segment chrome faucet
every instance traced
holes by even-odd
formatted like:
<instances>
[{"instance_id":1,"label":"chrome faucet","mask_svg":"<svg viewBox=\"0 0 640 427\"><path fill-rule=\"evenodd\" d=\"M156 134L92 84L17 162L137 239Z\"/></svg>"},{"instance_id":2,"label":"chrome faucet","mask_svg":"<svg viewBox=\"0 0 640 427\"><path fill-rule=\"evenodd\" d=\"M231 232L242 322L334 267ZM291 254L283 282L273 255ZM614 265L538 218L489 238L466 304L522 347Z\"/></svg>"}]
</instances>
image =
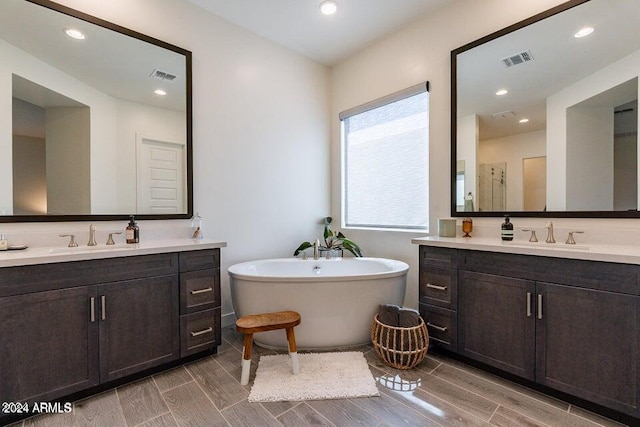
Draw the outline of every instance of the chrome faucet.
<instances>
[{"instance_id":1,"label":"chrome faucet","mask_svg":"<svg viewBox=\"0 0 640 427\"><path fill-rule=\"evenodd\" d=\"M95 225L91 224L90 227L88 246L97 246L97 244L95 238L95 233L96 229Z\"/></svg>"},{"instance_id":2,"label":"chrome faucet","mask_svg":"<svg viewBox=\"0 0 640 427\"><path fill-rule=\"evenodd\" d=\"M545 241L547 243L556 243L553 233L553 225L552 221L547 221L545 227L546 227L548 232L547 237Z\"/></svg>"},{"instance_id":3,"label":"chrome faucet","mask_svg":"<svg viewBox=\"0 0 640 427\"><path fill-rule=\"evenodd\" d=\"M313 256L314 260L318 260L320 256L319 257L319 252L320 242L317 238L313 245Z\"/></svg>"}]
</instances>

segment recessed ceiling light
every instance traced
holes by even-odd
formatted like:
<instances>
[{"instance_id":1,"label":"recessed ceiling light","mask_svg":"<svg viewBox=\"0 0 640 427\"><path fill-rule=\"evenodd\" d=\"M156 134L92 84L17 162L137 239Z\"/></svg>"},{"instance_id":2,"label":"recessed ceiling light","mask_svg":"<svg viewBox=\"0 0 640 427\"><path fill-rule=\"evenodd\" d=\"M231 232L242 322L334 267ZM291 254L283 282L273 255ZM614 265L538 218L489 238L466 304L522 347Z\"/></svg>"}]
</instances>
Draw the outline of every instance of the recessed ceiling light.
<instances>
[{"instance_id":1,"label":"recessed ceiling light","mask_svg":"<svg viewBox=\"0 0 640 427\"><path fill-rule=\"evenodd\" d=\"M501 89L496 92L497 97L498 96L502 96L507 94L508 92L509 91L505 89Z\"/></svg>"},{"instance_id":2,"label":"recessed ceiling light","mask_svg":"<svg viewBox=\"0 0 640 427\"><path fill-rule=\"evenodd\" d=\"M523 118L519 120L519 123L528 123L529 121L529 119L527 118Z\"/></svg>"},{"instance_id":3,"label":"recessed ceiling light","mask_svg":"<svg viewBox=\"0 0 640 427\"><path fill-rule=\"evenodd\" d=\"M584 27L574 34L575 39L576 38L581 38L589 35L594 32L594 28L590 27Z\"/></svg>"},{"instance_id":4,"label":"recessed ceiling light","mask_svg":"<svg viewBox=\"0 0 640 427\"><path fill-rule=\"evenodd\" d=\"M327 15L331 15L336 13L337 9L337 4L335 1L331 0L325 0L320 3L320 9L323 14Z\"/></svg>"},{"instance_id":5,"label":"recessed ceiling light","mask_svg":"<svg viewBox=\"0 0 640 427\"><path fill-rule=\"evenodd\" d=\"M160 96L164 96L167 95L167 92L161 89L158 89L154 91L154 93Z\"/></svg>"},{"instance_id":6,"label":"recessed ceiling light","mask_svg":"<svg viewBox=\"0 0 640 427\"><path fill-rule=\"evenodd\" d=\"M82 40L86 38L86 36L80 31L76 29L68 28L70 29L65 29L65 32L68 36L78 40Z\"/></svg>"}]
</instances>

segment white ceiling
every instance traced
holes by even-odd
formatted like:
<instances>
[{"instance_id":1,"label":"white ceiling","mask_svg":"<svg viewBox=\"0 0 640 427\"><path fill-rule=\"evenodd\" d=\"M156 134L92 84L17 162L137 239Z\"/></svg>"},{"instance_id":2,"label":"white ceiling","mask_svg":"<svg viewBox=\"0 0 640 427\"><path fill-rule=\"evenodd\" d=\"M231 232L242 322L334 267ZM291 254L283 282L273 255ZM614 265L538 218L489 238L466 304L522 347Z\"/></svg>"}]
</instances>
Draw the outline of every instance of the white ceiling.
<instances>
[{"instance_id":1,"label":"white ceiling","mask_svg":"<svg viewBox=\"0 0 640 427\"><path fill-rule=\"evenodd\" d=\"M321 15L319 8L320 0L186 0L237 25L296 52L326 65L333 65L359 51L376 40L397 30L409 23L419 19L456 0L336 0L338 7L337 13L330 16Z\"/></svg>"}]
</instances>

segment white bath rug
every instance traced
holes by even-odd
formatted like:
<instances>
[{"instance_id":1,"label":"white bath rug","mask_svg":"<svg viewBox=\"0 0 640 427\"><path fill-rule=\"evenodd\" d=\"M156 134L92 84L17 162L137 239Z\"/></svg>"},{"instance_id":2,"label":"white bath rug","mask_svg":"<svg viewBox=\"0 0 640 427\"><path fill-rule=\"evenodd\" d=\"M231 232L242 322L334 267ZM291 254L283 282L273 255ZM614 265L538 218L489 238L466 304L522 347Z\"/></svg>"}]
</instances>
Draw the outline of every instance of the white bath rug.
<instances>
[{"instance_id":1,"label":"white bath rug","mask_svg":"<svg viewBox=\"0 0 640 427\"><path fill-rule=\"evenodd\" d=\"M252 389L248 398L249 402L264 402L314 400L373 396L379 396L375 381L362 352L334 352L330 353L306 353L298 354L300 371L297 375L292 375L291 361L288 354L261 356Z\"/></svg>"}]
</instances>

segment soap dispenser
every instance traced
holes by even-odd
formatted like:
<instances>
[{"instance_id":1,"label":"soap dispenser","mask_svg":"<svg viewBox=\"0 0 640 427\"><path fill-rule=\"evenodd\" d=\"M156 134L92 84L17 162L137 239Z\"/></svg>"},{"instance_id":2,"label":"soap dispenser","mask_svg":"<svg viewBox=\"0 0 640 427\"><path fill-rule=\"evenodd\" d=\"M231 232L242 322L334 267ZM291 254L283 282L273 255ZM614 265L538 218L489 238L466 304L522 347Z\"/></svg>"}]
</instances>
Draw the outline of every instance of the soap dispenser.
<instances>
[{"instance_id":1,"label":"soap dispenser","mask_svg":"<svg viewBox=\"0 0 640 427\"><path fill-rule=\"evenodd\" d=\"M131 244L139 243L139 227L135 221L134 215L131 215L129 224L126 228L126 243Z\"/></svg>"},{"instance_id":2,"label":"soap dispenser","mask_svg":"<svg viewBox=\"0 0 640 427\"><path fill-rule=\"evenodd\" d=\"M192 217L190 235L192 239L202 239L204 238L202 226L202 219L198 212L196 212L196 215Z\"/></svg>"},{"instance_id":3,"label":"soap dispenser","mask_svg":"<svg viewBox=\"0 0 640 427\"><path fill-rule=\"evenodd\" d=\"M513 239L513 225L510 221L510 220L509 216L505 216L505 218L504 222L501 226L501 237L503 241L512 241Z\"/></svg>"}]
</instances>

